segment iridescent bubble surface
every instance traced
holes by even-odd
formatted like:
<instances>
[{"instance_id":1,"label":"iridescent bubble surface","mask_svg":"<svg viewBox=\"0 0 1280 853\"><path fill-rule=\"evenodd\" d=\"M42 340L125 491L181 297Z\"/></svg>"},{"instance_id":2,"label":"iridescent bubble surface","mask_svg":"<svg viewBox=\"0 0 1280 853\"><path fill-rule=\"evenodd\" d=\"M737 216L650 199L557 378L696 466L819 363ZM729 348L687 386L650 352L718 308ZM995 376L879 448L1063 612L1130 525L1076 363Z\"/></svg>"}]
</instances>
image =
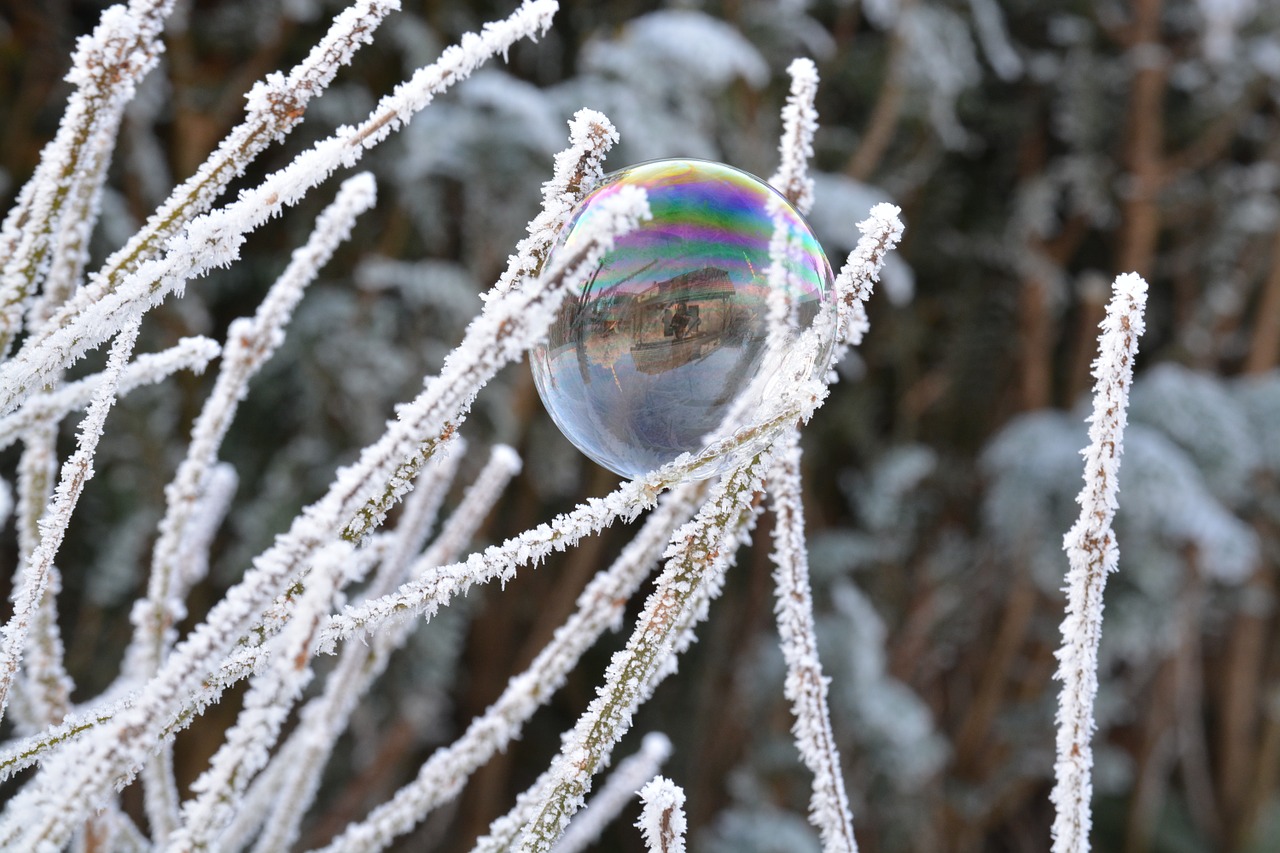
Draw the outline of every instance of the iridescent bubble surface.
<instances>
[{"instance_id":1,"label":"iridescent bubble surface","mask_svg":"<svg viewBox=\"0 0 1280 853\"><path fill-rule=\"evenodd\" d=\"M776 389L773 373L812 374L825 366L834 311L831 268L810 228L796 210L762 180L727 165L697 160L666 160L644 163L609 175L579 206L551 252L570 251L602 200L627 185L645 189L653 217L619 240L578 293L570 295L550 330L548 340L529 354L534 377L545 407L566 437L589 457L624 477L637 477L687 452L696 453L755 414ZM818 349L795 346L805 329L828 329ZM771 244L776 232L782 238L775 243L777 289L770 286ZM699 477L714 475L730 462L698 469ZM803 352L800 366L784 360Z\"/></svg>"}]
</instances>

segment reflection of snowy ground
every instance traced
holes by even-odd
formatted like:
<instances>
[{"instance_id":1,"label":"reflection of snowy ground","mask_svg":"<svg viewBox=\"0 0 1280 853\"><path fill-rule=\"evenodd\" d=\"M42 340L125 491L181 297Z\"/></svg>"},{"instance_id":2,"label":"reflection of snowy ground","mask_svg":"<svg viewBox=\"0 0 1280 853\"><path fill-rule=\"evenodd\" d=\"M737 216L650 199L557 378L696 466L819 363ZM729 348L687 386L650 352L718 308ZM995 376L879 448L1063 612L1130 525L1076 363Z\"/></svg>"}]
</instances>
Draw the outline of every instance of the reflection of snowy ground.
<instances>
[{"instance_id":1,"label":"reflection of snowy ground","mask_svg":"<svg viewBox=\"0 0 1280 853\"><path fill-rule=\"evenodd\" d=\"M554 420L565 434L590 457L625 476L637 476L686 452L702 449L704 436L720 427L733 397L751 382L760 353L760 344L722 345L702 357L660 373L648 374L638 371L630 352L615 341L599 341L582 360L571 346L554 355L548 354L550 375L544 378L544 399Z\"/></svg>"}]
</instances>

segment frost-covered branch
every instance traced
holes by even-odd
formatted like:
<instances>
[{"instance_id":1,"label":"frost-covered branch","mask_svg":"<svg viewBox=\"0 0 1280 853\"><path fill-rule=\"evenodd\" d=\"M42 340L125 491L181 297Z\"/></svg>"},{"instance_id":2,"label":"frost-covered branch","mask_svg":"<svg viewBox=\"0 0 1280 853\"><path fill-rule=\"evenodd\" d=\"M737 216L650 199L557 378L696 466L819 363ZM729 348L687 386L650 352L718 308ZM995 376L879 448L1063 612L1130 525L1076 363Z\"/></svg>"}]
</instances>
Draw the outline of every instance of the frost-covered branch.
<instances>
[{"instance_id":1,"label":"frost-covered branch","mask_svg":"<svg viewBox=\"0 0 1280 853\"><path fill-rule=\"evenodd\" d=\"M372 42L373 33L388 14L400 7L399 0L358 0L338 15L326 34L288 75L271 74L248 93L245 120L233 129L192 176L180 185L126 245L112 254L83 290L58 311L47 327L25 346L25 350L99 301L104 295L114 292L140 264L157 256L166 242L178 235L191 219L207 211L214 201L272 141L280 141L301 122L311 100L326 89L342 66L348 64L358 47Z\"/></svg>"},{"instance_id":2,"label":"frost-covered branch","mask_svg":"<svg viewBox=\"0 0 1280 853\"><path fill-rule=\"evenodd\" d=\"M346 563L351 559L352 547L340 541L327 547L318 557L290 624L268 644L269 666L252 680L240 715L205 772L191 786L197 796L182 807L182 822L164 849L172 853L221 848L216 837L231 819L244 789L265 763L291 708L312 676L311 659L314 632L329 609Z\"/></svg>"},{"instance_id":3,"label":"frost-covered branch","mask_svg":"<svg viewBox=\"0 0 1280 853\"><path fill-rule=\"evenodd\" d=\"M480 716L473 720L458 741L435 752L419 770L417 777L361 822L348 827L322 853L364 853L385 848L394 838L409 831L433 809L457 795L470 775L520 734L526 721L557 691L584 654L607 629L620 627L625 607L660 556L674 529L691 515L704 489L700 482L680 486L663 501L608 569L596 575L577 599L577 609L525 671L511 678L501 696Z\"/></svg>"},{"instance_id":4,"label":"frost-covered branch","mask_svg":"<svg viewBox=\"0 0 1280 853\"><path fill-rule=\"evenodd\" d=\"M1052 830L1054 853L1084 853L1090 849L1093 711L1098 686L1097 667L1103 612L1103 594L1107 575L1117 569L1119 552L1111 524L1117 505L1118 479L1129 395L1139 338L1145 329L1144 315L1148 286L1138 274L1128 273L1117 277L1099 338L1099 355L1092 366L1095 382L1089 446L1084 449L1084 486L1077 499L1081 507L1079 519L1063 539L1070 566L1066 577L1067 613L1061 627L1064 645L1056 654L1059 664L1056 677L1064 683L1059 696L1055 786L1050 797L1057 810Z\"/></svg>"},{"instance_id":5,"label":"frost-covered branch","mask_svg":"<svg viewBox=\"0 0 1280 853\"><path fill-rule=\"evenodd\" d=\"M817 114L814 103L818 84L817 70L812 61L804 58L796 58L787 69L792 79L790 92L782 112L783 130L778 148L780 157L779 168L770 179L770 184L774 187L803 214L808 214L813 204L813 182L808 173L808 161L813 155L813 138L818 126Z\"/></svg>"},{"instance_id":6,"label":"frost-covered branch","mask_svg":"<svg viewBox=\"0 0 1280 853\"><path fill-rule=\"evenodd\" d=\"M685 836L687 822L684 811L685 792L670 780L657 775L639 791L643 806L642 813L637 825L641 830L649 853L686 853Z\"/></svg>"},{"instance_id":7,"label":"frost-covered branch","mask_svg":"<svg viewBox=\"0 0 1280 853\"><path fill-rule=\"evenodd\" d=\"M802 758L814 776L809 819L819 829L825 853L853 853L857 848L827 701L827 681L818 658L801 496L799 430L795 426L781 437L768 482L775 514L774 543L776 606L781 643L788 670L785 690L796 718L793 732ZM791 64L792 88L782 115L784 128L779 147L780 166L772 181L802 213L808 213L813 203L813 183L806 171L818 122L814 105L817 85L817 72L811 61L798 59ZM777 227L771 247L770 287L790 291L785 264L779 260L787 248ZM875 279L881 260L859 268L868 269L855 302L861 308ZM873 211L872 219L862 225L864 233L893 233L892 224ZM837 287L837 325L851 281ZM646 835L652 849L669 849L655 845L656 835Z\"/></svg>"},{"instance_id":8,"label":"frost-covered branch","mask_svg":"<svg viewBox=\"0 0 1280 853\"><path fill-rule=\"evenodd\" d=\"M751 458L726 476L693 520L678 530L667 553L668 561L637 622L626 648L614 656L600 691L571 733L567 734L560 754L553 760L544 794L531 821L525 826L517 849L525 853L550 851L591 786L591 778L608 762L613 748L629 728L636 709L651 695L658 682L675 668L676 657L693 641L692 627L705 617L709 601L718 594L726 571L759 510L756 500L769 461L767 452Z\"/></svg>"},{"instance_id":9,"label":"frost-covered branch","mask_svg":"<svg viewBox=\"0 0 1280 853\"><path fill-rule=\"evenodd\" d=\"M70 828L69 817L94 807L105 788L130 777L175 710L188 696L205 694L216 664L235 641L244 635L294 576L303 574L310 558L338 532L351 541L362 539L380 520L392 501L408 488L405 469L416 470L450 435L479 388L504 364L523 353L543 331L568 289L576 288L595 267L600 253L647 210L642 193L618 195L611 214L577 252L544 271L535 285L494 303L470 326L460 350L447 360L442 372L414 402L400 409L400 420L352 466L341 473L325 498L307 509L211 611L206 621L184 641L143 691L136 706L83 746L96 757L81 756L78 743L54 758L60 772L46 771L35 783L39 790L22 793L31 799L54 797L54 784L62 807L46 809L27 835L30 839L59 837ZM370 510L370 494L380 499ZM12 802L7 813L11 820L16 808Z\"/></svg>"},{"instance_id":10,"label":"frost-covered branch","mask_svg":"<svg viewBox=\"0 0 1280 853\"><path fill-rule=\"evenodd\" d=\"M517 244L516 252L509 258L507 267L493 289L482 296L487 300L510 291L526 278L535 277L540 271L555 237L576 205L603 178L603 162L606 155L619 138L617 131L606 116L594 110L580 109L570 121L570 147L558 153L555 158L553 177L542 186L543 201L541 209L527 227L528 235Z\"/></svg>"},{"instance_id":11,"label":"frost-covered branch","mask_svg":"<svg viewBox=\"0 0 1280 853\"><path fill-rule=\"evenodd\" d=\"M835 280L838 312L836 346L832 364L838 363L849 347L858 346L869 327L865 305L883 267L886 256L896 247L902 236L904 227L899 217L900 209L891 204L881 203L872 207L868 219L858 224L862 236Z\"/></svg>"},{"instance_id":12,"label":"frost-covered branch","mask_svg":"<svg viewBox=\"0 0 1280 853\"><path fill-rule=\"evenodd\" d=\"M318 789L325 762L347 726L358 703L376 679L384 673L392 654L409 640L414 625L401 625L373 636L368 645L355 643L345 646L321 696L309 702L300 715L300 723L276 759L287 762L288 771L274 787L274 801L254 849L263 853L292 848L302 820ZM409 517L409 527L402 523L394 544L369 587L372 595L394 589L406 575L456 559L497 501L508 482L520 470L520 458L510 447L496 446L489 461L428 550L415 560L421 522ZM406 504L406 517L420 493L419 510L434 517L448 484L456 470L457 460L452 458L441 464L434 482L421 483Z\"/></svg>"},{"instance_id":13,"label":"frost-covered branch","mask_svg":"<svg viewBox=\"0 0 1280 853\"><path fill-rule=\"evenodd\" d=\"M853 831L852 818L842 776L839 752L831 726L827 682L818 655L800 486L800 455L798 431L792 431L780 448L769 478L769 490L775 515L773 562L776 597L775 609L783 654L787 664L785 692L795 715L793 730L802 759L814 776L809 819L819 829L825 853L852 853L858 849Z\"/></svg>"},{"instance_id":14,"label":"frost-covered branch","mask_svg":"<svg viewBox=\"0 0 1280 853\"><path fill-rule=\"evenodd\" d=\"M0 355L5 354L21 326L22 314L53 264L60 266L58 294L49 294L45 304L55 308L75 281L85 258L88 234L96 219L97 201L125 107L132 98L138 82L154 67L164 46L159 37L174 0L135 0L127 6L117 5L105 9L94 32L79 39L68 81L75 87L55 136L42 151L41 161L15 207L3 224L4 265L0 277Z\"/></svg>"},{"instance_id":15,"label":"frost-covered branch","mask_svg":"<svg viewBox=\"0 0 1280 853\"><path fill-rule=\"evenodd\" d=\"M423 437L448 436L466 414L480 389L505 365L517 359L546 334L546 330L567 295L580 289L588 278L597 272L601 257L612 247L614 240L651 216L643 190L627 188L602 204L598 227L582 233L583 244L549 267L523 289L487 303L481 314L469 325L461 344L446 358L439 376L428 383L419 397L399 410L399 419L379 444L363 455L359 464L371 472L359 485L374 483L379 489L347 492L344 499L362 501L341 533L348 541L359 542L381 521L389 507L399 498L427 456L422 451Z\"/></svg>"},{"instance_id":16,"label":"frost-covered branch","mask_svg":"<svg viewBox=\"0 0 1280 853\"><path fill-rule=\"evenodd\" d=\"M294 252L290 263L268 292L253 318L236 320L230 326L218 378L195 423L188 452L166 492L166 510L154 550L147 597L136 603L131 615L135 636L125 655L124 674L127 679L142 681L154 674L175 639L174 627L186 614L185 597L190 585L183 577L184 570L200 560L198 549L210 532L208 524L196 529L194 522L207 520L210 505L206 498L221 443L248 388L248 384L284 340L284 328L305 289L340 244L348 238L356 218L376 203L376 188L371 174L363 172L344 181L334 201L321 213L308 243ZM167 838L177 803L169 766L171 759L167 748L146 768L146 793L149 819L157 841Z\"/></svg>"},{"instance_id":17,"label":"frost-covered branch","mask_svg":"<svg viewBox=\"0 0 1280 853\"><path fill-rule=\"evenodd\" d=\"M653 505L659 493L690 478L691 474L724 458L740 458L751 449L769 446L784 430L808 419L825 398L828 388L821 382L813 381L782 389L768 407L755 415L758 419L723 439L717 440L696 455L685 454L642 478L625 482L604 498L590 498L572 510L458 563L439 569L421 581L407 583L394 593L353 606L334 616L321 634L322 651L329 651L339 642L377 630L384 624L417 616L430 618L440 607L475 584L511 580L520 566L536 564L554 551L562 551L576 544L581 538L604 529L618 519L629 520Z\"/></svg>"},{"instance_id":18,"label":"frost-covered branch","mask_svg":"<svg viewBox=\"0 0 1280 853\"><path fill-rule=\"evenodd\" d=\"M61 592L61 575L56 565L50 564L47 570L47 586L32 615L29 644L24 653L23 676L16 686L16 693L22 700L13 704L13 720L19 732L31 732L59 723L69 710L71 693L75 686L64 667L64 649L57 620L56 601ZM57 421L44 420L31 424L24 434L23 449L18 465L18 509L16 523L18 558L14 574L13 589L20 589L41 540L40 523L52 498L57 472Z\"/></svg>"},{"instance_id":19,"label":"frost-covered branch","mask_svg":"<svg viewBox=\"0 0 1280 853\"><path fill-rule=\"evenodd\" d=\"M0 419L0 449L6 448L38 423L60 421L66 414L83 408L89 404L105 378L105 374L99 373L63 385L56 390L34 395L18 410ZM220 353L220 346L213 339L198 336L180 339L177 344L161 352L140 355L126 366L119 379L118 396L124 396L136 388L160 382L179 370L190 370L198 374Z\"/></svg>"},{"instance_id":20,"label":"frost-covered branch","mask_svg":"<svg viewBox=\"0 0 1280 853\"><path fill-rule=\"evenodd\" d=\"M554 849L554 853L581 853L595 843L606 827L615 820L648 781L654 778L671 753L672 746L667 736L659 732L651 732L644 737L639 750L619 763L599 791L569 825Z\"/></svg>"},{"instance_id":21,"label":"frost-covered branch","mask_svg":"<svg viewBox=\"0 0 1280 853\"><path fill-rule=\"evenodd\" d=\"M94 475L93 460L106 416L116 399L115 394L119 379L139 332L138 323L133 323L123 330L112 347L106 370L106 379L99 388L80 427L77 449L63 466L53 501L40 523L40 540L13 595L14 613L4 627L0 641L0 716L7 705L9 690L20 664L31 618L47 588L50 568L63 539L68 523L86 483Z\"/></svg>"},{"instance_id":22,"label":"frost-covered branch","mask_svg":"<svg viewBox=\"0 0 1280 853\"><path fill-rule=\"evenodd\" d=\"M182 290L187 281L236 260L246 235L300 200L308 192L340 168L353 166L363 155L412 118L439 94L498 53L504 53L517 41L546 30L557 6L554 0L529 0L506 19L486 25L481 34L466 34L459 45L448 47L437 62L418 71L411 79L383 98L367 119L357 127L345 127L307 151L226 206L192 219L183 232L172 237L162 258L142 262L117 288L86 288L88 304L75 299L49 323L52 331L27 345L0 369L0 411L9 412L50 374L72 362L110 336L120 324L137 318L172 293ZM250 97L266 99L269 93L257 89Z\"/></svg>"},{"instance_id":23,"label":"frost-covered branch","mask_svg":"<svg viewBox=\"0 0 1280 853\"><path fill-rule=\"evenodd\" d=\"M218 378L195 423L188 452L166 492L166 511L154 549L147 598L133 609L134 638L126 657L126 677L144 679L155 672L173 640L173 626L185 616L185 585L175 584L177 572L193 558L187 531L195 511L199 507L222 442L253 377L284 340L284 328L305 289L341 242L347 240L356 218L375 204L376 192L372 174L361 173L344 181L334 201L321 213L308 243L294 252L290 263L271 288L252 319L239 318L230 325Z\"/></svg>"}]
</instances>

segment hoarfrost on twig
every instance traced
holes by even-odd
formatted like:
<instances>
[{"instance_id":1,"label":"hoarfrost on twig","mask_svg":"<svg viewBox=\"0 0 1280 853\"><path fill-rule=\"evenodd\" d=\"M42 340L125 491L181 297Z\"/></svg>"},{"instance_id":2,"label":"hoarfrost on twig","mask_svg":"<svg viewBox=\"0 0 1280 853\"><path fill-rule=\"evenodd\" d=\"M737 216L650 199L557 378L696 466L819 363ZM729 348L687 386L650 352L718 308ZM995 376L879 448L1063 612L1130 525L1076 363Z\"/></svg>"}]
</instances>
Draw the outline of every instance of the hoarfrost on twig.
<instances>
[{"instance_id":1,"label":"hoarfrost on twig","mask_svg":"<svg viewBox=\"0 0 1280 853\"><path fill-rule=\"evenodd\" d=\"M814 776L810 804L810 821L819 829L825 853L853 853L858 850L841 769L840 758L831 724L827 696L829 679L824 675L818 656L800 486L800 455L798 431L792 431L781 444L768 483L775 516L773 561L776 598L775 609L783 654L787 664L786 695L791 702L795 721L792 730L802 759Z\"/></svg>"},{"instance_id":2,"label":"hoarfrost on twig","mask_svg":"<svg viewBox=\"0 0 1280 853\"><path fill-rule=\"evenodd\" d=\"M105 380L98 389L80 428L76 450L63 466L53 501L40 523L40 542L28 563L20 584L13 594L14 612L0 634L0 717L7 705L9 689L21 661L31 617L46 591L50 569L85 484L94 475L93 460L106 416L115 401L118 381L138 336L139 328L136 322L126 326L113 345L108 361Z\"/></svg>"},{"instance_id":3,"label":"hoarfrost on twig","mask_svg":"<svg viewBox=\"0 0 1280 853\"><path fill-rule=\"evenodd\" d=\"M586 651L610 628L619 628L626 605L659 558L675 527L687 519L704 490L701 482L682 485L665 498L610 567L596 575L579 596L575 613L556 631L552 639L525 671L512 677L500 697L480 716L474 719L455 742L436 751L421 768L416 778L362 821L347 828L322 853L362 853L383 849L396 837L407 832L437 806L456 795L473 772L519 735L526 721L558 690Z\"/></svg>"},{"instance_id":4,"label":"hoarfrost on twig","mask_svg":"<svg viewBox=\"0 0 1280 853\"><path fill-rule=\"evenodd\" d=\"M638 751L620 762L602 786L570 824L554 849L554 853L580 853L596 842L606 827L615 820L646 783L655 776L670 755L672 746L667 736L659 732L651 732L645 736Z\"/></svg>"},{"instance_id":5,"label":"hoarfrost on twig","mask_svg":"<svg viewBox=\"0 0 1280 853\"><path fill-rule=\"evenodd\" d=\"M158 37L174 0L147 0L105 9L94 32L79 39L67 81L75 87L54 139L44 147L39 165L3 225L4 264L0 271L0 357L6 353L21 324L22 314L52 267L58 267L56 292L47 294L44 303L52 309L64 299L80 274L87 252L88 233L96 218L97 202L125 106L133 96L137 83L155 65L164 46ZM38 321L48 312L40 311Z\"/></svg>"},{"instance_id":6,"label":"hoarfrost on twig","mask_svg":"<svg viewBox=\"0 0 1280 853\"><path fill-rule=\"evenodd\" d=\"M566 734L560 754L553 761L539 805L520 837L518 850L549 852L590 788L592 777L608 762L613 748L630 727L634 712L651 694L659 681L674 670L676 658L693 640L693 626L705 618L710 600L718 594L725 573L759 509L756 499L770 457L767 451L748 460L725 476L694 519L677 531L667 552L668 560L624 650L615 654L606 672L604 684L571 733Z\"/></svg>"},{"instance_id":7,"label":"hoarfrost on twig","mask_svg":"<svg viewBox=\"0 0 1280 853\"><path fill-rule=\"evenodd\" d=\"M329 608L353 548L342 541L327 547L317 558L306 591L301 595L292 622L270 642L268 649L269 665L252 680L236 723L228 732L224 743L210 761L209 767L191 786L197 797L183 805L182 821L164 849L170 853L222 848L217 842L218 835L230 821L242 793L265 762L292 707L312 677L311 658L314 631Z\"/></svg>"},{"instance_id":8,"label":"hoarfrost on twig","mask_svg":"<svg viewBox=\"0 0 1280 853\"><path fill-rule=\"evenodd\" d=\"M154 551L147 599L136 606L132 615L136 635L126 655L126 674L143 680L155 672L173 641L173 626L185 616L185 585L175 583L175 575L192 557L187 539L188 526L203 494L223 439L248 388L248 383L284 340L284 328L305 289L341 242L346 241L357 217L376 203L376 192L372 174L362 172L344 181L334 201L322 213L308 242L293 253L293 259L268 292L253 318L236 320L230 326L216 383L195 423L188 452L166 492L166 511Z\"/></svg>"},{"instance_id":9,"label":"hoarfrost on twig","mask_svg":"<svg viewBox=\"0 0 1280 853\"><path fill-rule=\"evenodd\" d=\"M372 42L372 35L387 14L399 8L399 0L358 0L337 15L325 36L288 75L272 74L252 88L248 96L245 121L233 129L192 176L180 185L126 245L112 254L83 290L58 311L43 330L38 330L34 340L65 324L121 285L126 275L151 258L194 217L207 211L214 201L272 141L280 141L301 122L311 100L327 88L341 66L348 64L358 47Z\"/></svg>"},{"instance_id":10,"label":"hoarfrost on twig","mask_svg":"<svg viewBox=\"0 0 1280 853\"><path fill-rule=\"evenodd\" d=\"M797 58L787 67L792 81L786 104L782 111L783 130L778 148L780 157L779 168L770 179L770 183L802 213L807 215L812 207L814 183L808 174L808 161L813 155L813 138L819 124L814 104L818 82L816 67L810 59Z\"/></svg>"},{"instance_id":11,"label":"hoarfrost on twig","mask_svg":"<svg viewBox=\"0 0 1280 853\"><path fill-rule=\"evenodd\" d=\"M102 372L63 385L56 390L34 395L18 410L0 419L0 449L6 448L38 422L58 421L67 414L87 406L106 377ZM179 370L189 370L201 374L208 363L219 355L220 347L213 339L197 336L180 339L177 344L161 352L140 355L126 366L120 377L117 395L122 396L139 387L160 382Z\"/></svg>"},{"instance_id":12,"label":"hoarfrost on twig","mask_svg":"<svg viewBox=\"0 0 1280 853\"><path fill-rule=\"evenodd\" d=\"M346 728L359 701L386 668L392 654L409 640L414 625L401 625L374 636L369 645L351 643L344 647L338 662L326 682L323 693L302 710L299 725L280 754L288 763L288 775L275 787L275 800L254 849L263 853L290 848L296 839L301 821L320 784L324 762ZM394 543L370 585L370 595L392 589L419 564L435 565L455 558L470 540L520 466L519 456L507 446L498 446L491 452L491 458L426 553L414 560L419 543L419 520L411 517L412 498L406 502L406 512ZM450 459L433 481L419 484L424 496L429 490L441 497L456 471L456 460ZM421 509L433 517L440 504L432 498L418 500Z\"/></svg>"},{"instance_id":13,"label":"hoarfrost on twig","mask_svg":"<svg viewBox=\"0 0 1280 853\"><path fill-rule=\"evenodd\" d=\"M414 456L431 452L450 431L413 439L394 431L373 455L339 477L328 497L303 515L210 614L144 689L132 709L99 729L101 736L80 740L59 752L38 779L9 803L2 830L13 831L21 819L25 843L59 843L70 835L79 817L96 807L110 787L131 778L155 739L171 724L173 710L193 697L203 697L225 686L216 663L251 624L275 594L355 511L351 501L363 504L369 477L386 474L392 501L408 486L396 483L396 463L377 451L405 449ZM123 287L100 297L91 307L30 349L46 354L19 356L0 368L0 387L9 407L32 390L26 383L54 371L102 338L103 328L127 322L197 271L231 260L244 233L296 200L340 165L348 165L426 105L438 92L517 40L545 29L556 5L548 0L523 5L512 16L462 40L462 46L447 49L439 62L422 70L382 102L361 128L346 128L309 151L222 210L192 221L162 260L145 262ZM523 351L518 342L508 344L507 358ZM379 522L384 507L365 520ZM461 403L468 403L473 390L462 394ZM433 413L452 418L458 410Z\"/></svg>"},{"instance_id":14,"label":"hoarfrost on twig","mask_svg":"<svg viewBox=\"0 0 1280 853\"><path fill-rule=\"evenodd\" d=\"M528 235L517 244L516 252L509 258L507 267L494 288L482 296L486 300L508 292L519 284L522 279L538 275L553 241L575 206L603 177L603 159L620 137L612 123L604 114L591 109L580 109L570 121L570 147L556 154L552 178L543 185L543 200L541 209L528 226Z\"/></svg>"},{"instance_id":15,"label":"hoarfrost on twig","mask_svg":"<svg viewBox=\"0 0 1280 853\"><path fill-rule=\"evenodd\" d=\"M836 341L832 364L838 363L850 347L858 347L869 327L865 305L884 265L885 259L901 239L904 227L899 217L900 209L889 203L879 203L872 207L868 219L857 224L862 236L835 280L838 315Z\"/></svg>"},{"instance_id":16,"label":"hoarfrost on twig","mask_svg":"<svg viewBox=\"0 0 1280 853\"><path fill-rule=\"evenodd\" d=\"M175 626L185 617L190 568L200 560L196 550L202 543L192 522L208 517L196 514L209 507L205 500L220 446L253 377L284 340L284 328L305 289L342 241L347 240L356 218L376 203L376 188L371 174L362 172L344 181L334 201L322 212L307 243L294 252L290 263L269 290L253 318L232 321L217 380L195 423L188 452L166 492L166 511L154 550L146 598L136 603L131 614L135 635L125 654L124 678L142 681L154 674L176 638ZM155 841L163 842L171 832L178 807L167 746L144 770L147 813Z\"/></svg>"},{"instance_id":17,"label":"hoarfrost on twig","mask_svg":"<svg viewBox=\"0 0 1280 853\"><path fill-rule=\"evenodd\" d=\"M459 45L448 47L437 62L421 70L381 101L366 120L358 127L345 127L299 155L286 167L270 175L259 186L242 191L234 202L190 220L183 233L172 236L162 258L143 262L115 288L86 288L86 305L74 300L49 323L50 333L27 344L9 361L0 366L0 411L8 412L53 372L66 366L107 338L121 323L137 318L194 278L237 259L246 234L266 223L340 168L353 166L365 154L428 105L437 95L522 38L531 37L546 29L556 8L555 0L529 0L505 20L487 24L481 35L466 34Z\"/></svg>"},{"instance_id":18,"label":"hoarfrost on twig","mask_svg":"<svg viewBox=\"0 0 1280 853\"><path fill-rule=\"evenodd\" d=\"M1063 645L1056 655L1060 664L1055 677L1064 682L1059 695L1055 785L1050 797L1057 810L1052 830L1054 853L1084 853L1090 849L1092 748L1090 742L1095 726L1093 711L1098 685L1097 670L1103 611L1103 593L1107 575L1117 569L1119 552L1111 524L1117 505L1118 478L1134 363L1144 325L1147 284L1138 274L1130 273L1117 277L1099 338L1099 355L1092 365L1095 382L1088 446L1084 450L1084 486L1076 499L1081 508L1078 520L1063 539L1070 566L1066 577L1067 613L1062 625Z\"/></svg>"},{"instance_id":19,"label":"hoarfrost on twig","mask_svg":"<svg viewBox=\"0 0 1280 853\"><path fill-rule=\"evenodd\" d=\"M685 836L687 822L684 811L685 796L683 789L665 777L656 776L641 789L640 794L643 804L642 813L637 825L641 829L649 853L685 853Z\"/></svg>"}]
</instances>

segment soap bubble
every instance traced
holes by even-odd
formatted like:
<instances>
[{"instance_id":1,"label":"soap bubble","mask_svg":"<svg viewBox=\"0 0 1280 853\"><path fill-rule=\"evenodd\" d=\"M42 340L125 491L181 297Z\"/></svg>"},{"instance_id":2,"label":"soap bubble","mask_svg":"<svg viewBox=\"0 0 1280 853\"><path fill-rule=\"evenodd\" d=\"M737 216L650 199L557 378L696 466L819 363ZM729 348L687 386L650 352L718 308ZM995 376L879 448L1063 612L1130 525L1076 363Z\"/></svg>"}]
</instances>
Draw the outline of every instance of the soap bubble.
<instances>
[{"instance_id":1,"label":"soap bubble","mask_svg":"<svg viewBox=\"0 0 1280 853\"><path fill-rule=\"evenodd\" d=\"M547 342L530 352L533 375L545 407L566 437L590 458L624 477L637 477L688 452L696 453L757 415L785 381L810 378L826 366L833 338L834 304L831 267L811 230L797 211L765 182L725 164L684 159L647 162L613 173L582 201L550 251L571 251L603 199L629 185L645 189L653 218L618 240L578 293L571 294L550 329ZM733 460L723 459L698 469L693 476L706 477L723 470ZM775 257L780 264L771 287L769 272Z\"/></svg>"}]
</instances>

